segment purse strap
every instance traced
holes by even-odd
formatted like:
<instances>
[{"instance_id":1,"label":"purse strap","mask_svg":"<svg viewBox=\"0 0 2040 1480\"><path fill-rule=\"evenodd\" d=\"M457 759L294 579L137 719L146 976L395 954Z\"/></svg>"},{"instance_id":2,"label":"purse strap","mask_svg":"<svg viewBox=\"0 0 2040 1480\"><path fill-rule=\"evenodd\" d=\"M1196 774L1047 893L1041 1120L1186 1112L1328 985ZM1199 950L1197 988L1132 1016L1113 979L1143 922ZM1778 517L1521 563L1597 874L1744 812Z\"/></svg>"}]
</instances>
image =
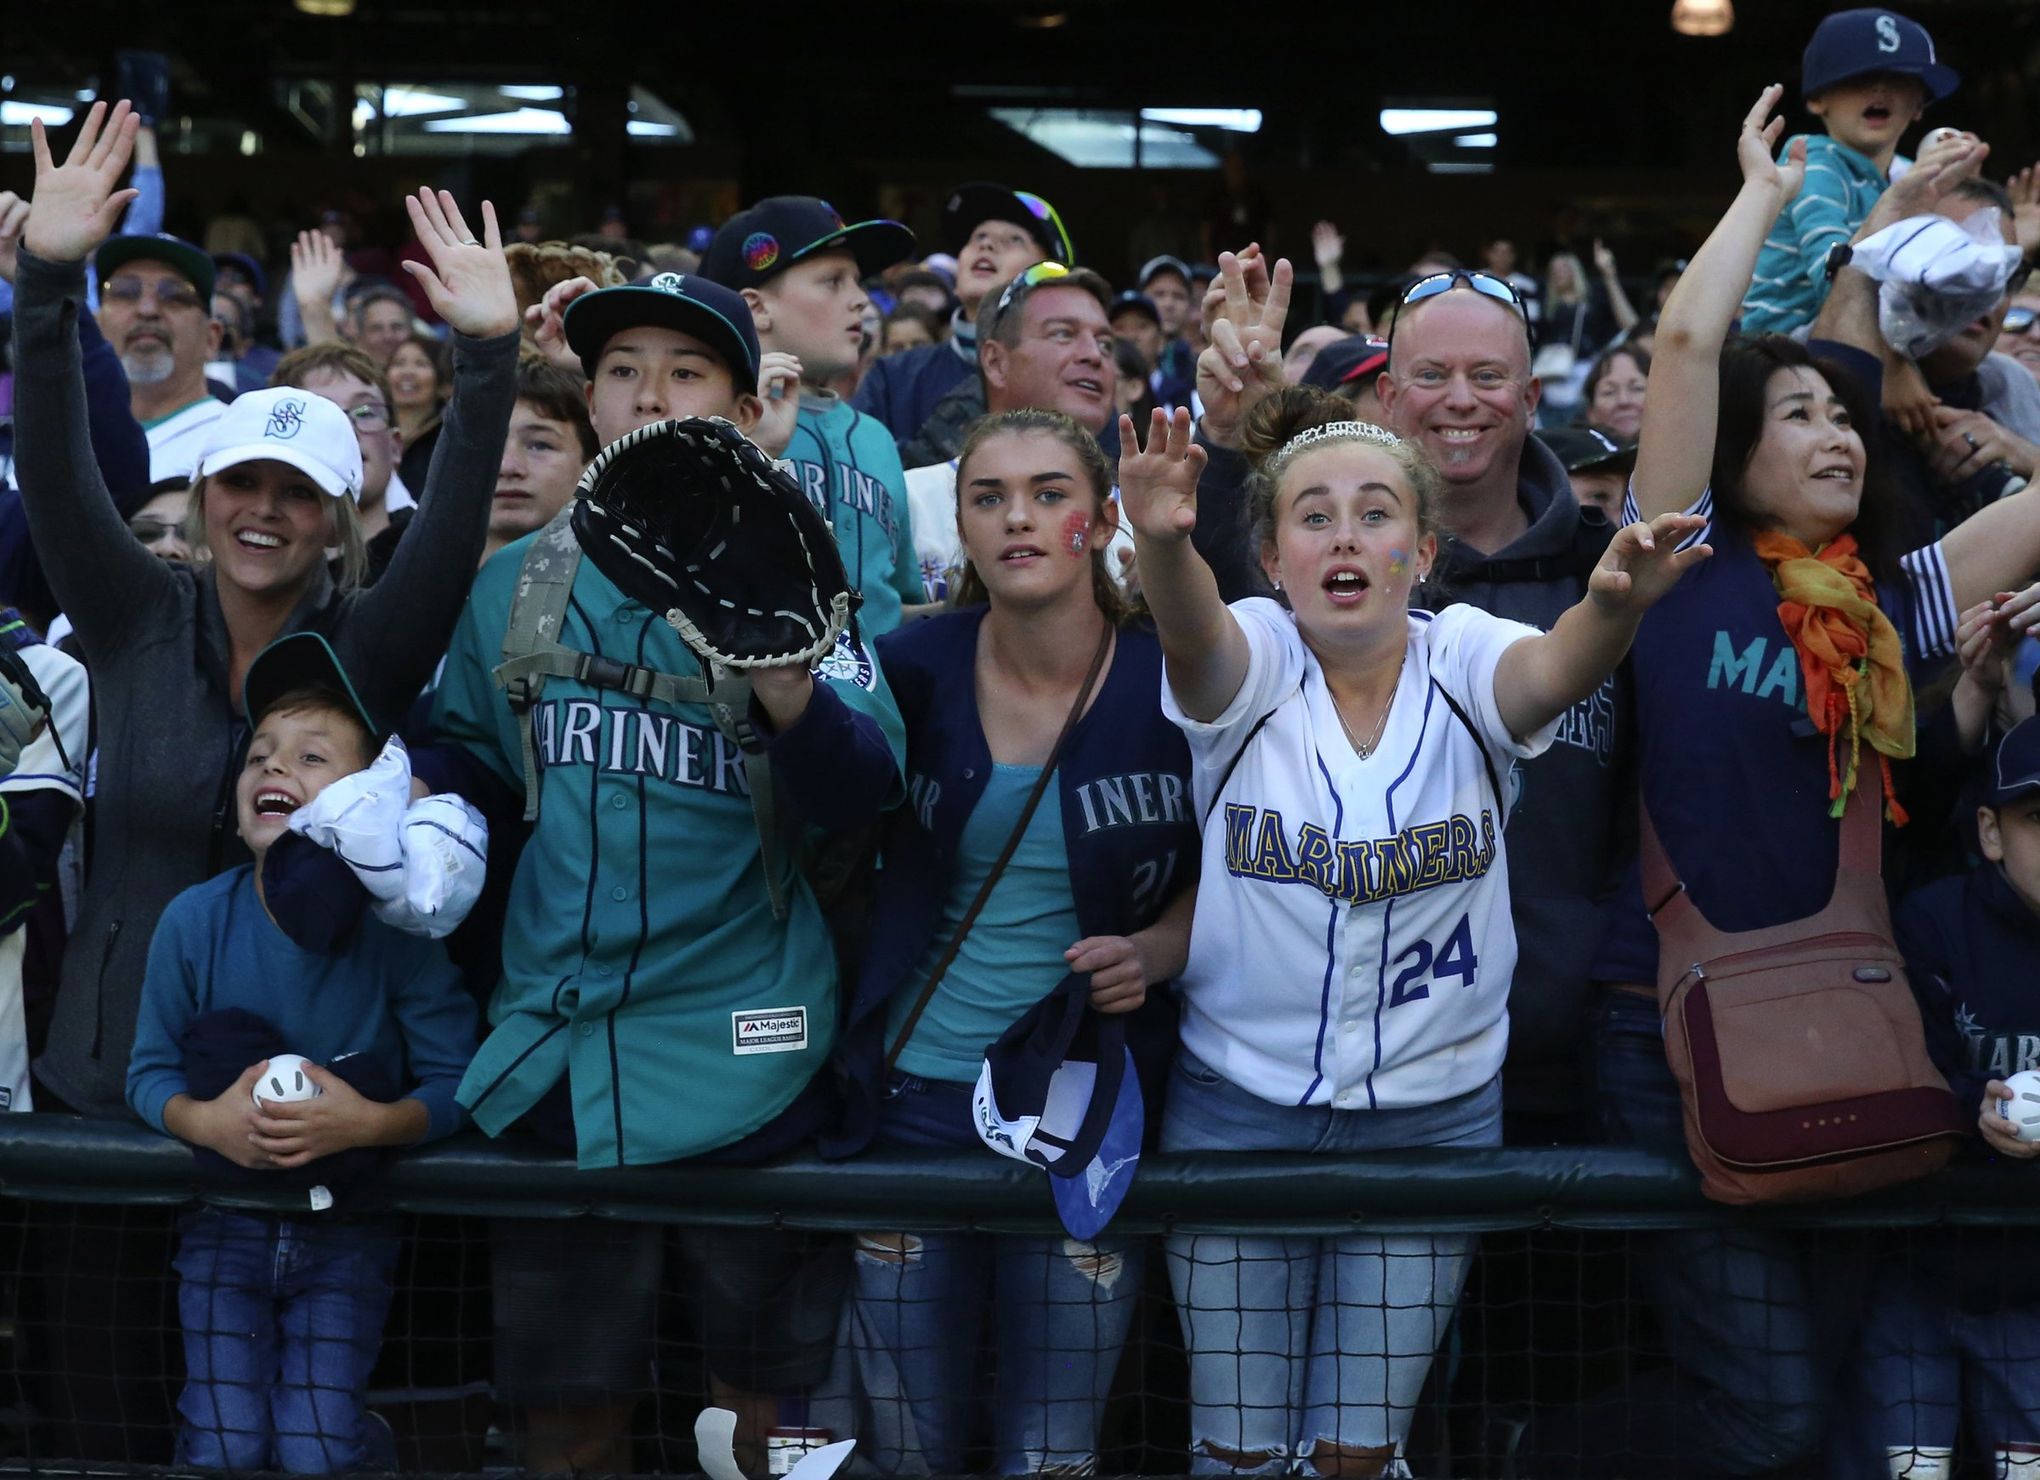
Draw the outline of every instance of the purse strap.
<instances>
[{"instance_id":1,"label":"purse strap","mask_svg":"<svg viewBox=\"0 0 2040 1480\"><path fill-rule=\"evenodd\" d=\"M1836 871L1836 893L1845 875L1852 873L1881 878L1882 844L1882 797L1877 787L1858 786L1852 791L1841 819ZM1665 851L1639 791L1639 860L1646 911L1655 920L1678 901L1698 915L1698 910Z\"/></svg>"},{"instance_id":2,"label":"purse strap","mask_svg":"<svg viewBox=\"0 0 2040 1480\"><path fill-rule=\"evenodd\" d=\"M991 867L922 990L885 1059L884 1072L889 1075L960 949L1019 845L1059 763L1060 756L1085 709L1111 647L1115 628L1107 621L1087 673L1039 776L1028 794L1002 850Z\"/></svg>"}]
</instances>

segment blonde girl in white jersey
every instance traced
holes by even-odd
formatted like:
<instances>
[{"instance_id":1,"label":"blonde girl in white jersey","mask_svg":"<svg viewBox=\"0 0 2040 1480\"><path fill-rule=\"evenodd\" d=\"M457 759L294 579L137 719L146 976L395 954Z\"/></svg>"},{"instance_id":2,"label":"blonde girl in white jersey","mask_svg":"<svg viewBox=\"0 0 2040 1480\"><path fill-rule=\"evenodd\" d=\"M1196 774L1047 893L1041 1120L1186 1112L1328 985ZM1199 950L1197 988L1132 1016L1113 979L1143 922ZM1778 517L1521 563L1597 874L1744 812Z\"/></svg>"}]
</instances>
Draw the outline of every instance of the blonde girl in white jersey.
<instances>
[{"instance_id":1,"label":"blonde girl in white jersey","mask_svg":"<svg viewBox=\"0 0 2040 1480\"><path fill-rule=\"evenodd\" d=\"M1262 398L1247 415L1245 446L1259 467L1249 493L1264 567L1279 596L1225 605L1191 539L1203 453L1192 444L1188 415L1154 416L1146 452L1122 417L1121 496L1165 657L1164 708L1188 735L1206 833L1189 966L1181 979L1185 1028L1163 1128L1163 1149L1352 1152L1418 1145L1498 1145L1507 992L1515 954L1502 841L1510 763L1543 749L1563 712L1596 689L1627 651L1641 614L1709 551L1675 549L1696 521L1675 515L1620 530L1577 605L1547 634L1460 605L1434 616L1409 610L1411 592L1435 561L1438 476L1415 445L1340 416L1347 408L1307 389L1281 389L1274 344L1261 338L1238 260L1226 258L1230 317L1215 334L1199 387L1250 399L1240 382L1258 378ZM1471 1240L1464 1237L1198 1237L1170 1239L1171 1276L1191 1357L1193 1472L1375 1476L1396 1450L1458 1290ZM1264 309L1275 323L1287 297L1288 264L1278 263Z\"/></svg>"}]
</instances>

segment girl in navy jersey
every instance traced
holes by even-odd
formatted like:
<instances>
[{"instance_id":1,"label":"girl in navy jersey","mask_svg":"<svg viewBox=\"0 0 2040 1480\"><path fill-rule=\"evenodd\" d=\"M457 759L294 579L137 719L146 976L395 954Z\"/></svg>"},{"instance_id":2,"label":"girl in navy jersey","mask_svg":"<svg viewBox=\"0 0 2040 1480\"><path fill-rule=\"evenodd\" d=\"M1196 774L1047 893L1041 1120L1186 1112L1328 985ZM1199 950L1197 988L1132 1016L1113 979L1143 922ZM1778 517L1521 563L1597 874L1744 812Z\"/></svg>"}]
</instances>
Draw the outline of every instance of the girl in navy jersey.
<instances>
[{"instance_id":1,"label":"girl in navy jersey","mask_svg":"<svg viewBox=\"0 0 2040 1480\"><path fill-rule=\"evenodd\" d=\"M1183 1036L1164 1122L1163 1149L1346 1152L1415 1145L1498 1145L1507 994L1515 960L1503 842L1510 765L1544 748L1561 713L1596 688L1626 652L1640 614L1707 552L1673 549L1697 521L1676 515L1619 531L1589 582L1589 595L1545 634L1462 605L1435 615L1410 609L1411 592L1436 559L1438 475L1415 445L1345 416L1345 404L1299 387L1276 392L1248 414L1246 446L1259 457L1251 494L1263 567L1281 598L1222 603L1213 573L1190 544L1203 452L1191 443L1188 414L1155 415L1145 453L1122 418L1120 488L1165 656L1164 708L1188 735L1206 833L1189 962L1182 976ZM1378 1475L1404 1436L1436 1342L1456 1302L1471 1239L1456 1236L1172 1237L1169 1266L1190 1354L1194 1472Z\"/></svg>"},{"instance_id":2,"label":"girl in navy jersey","mask_svg":"<svg viewBox=\"0 0 2040 1480\"><path fill-rule=\"evenodd\" d=\"M1914 753L1913 679L1919 665L1951 651L1958 611L2022 581L2040 564L2040 494L2023 493L1990 507L1937 543L1907 552L1883 468L1863 430L1875 427L1879 395L1875 285L1843 266L1810 342L1727 338L1767 230L1798 188L1805 164L1798 148L1776 160L1775 86L1745 118L1738 146L1745 184L1668 302L1660 322L1629 518L1688 512L1717 555L1646 617L1637 638L1634 665L1641 795L1672 864L1702 913L1721 930L1746 931L1809 917L1825 905L1834 884L1841 809L1856 788L1869 787L1894 824L1903 820L1893 769ZM1841 1335L1830 1318L1851 1302L1816 1288L1834 1266L1816 1269L1802 1240L1742 1229L1667 1235L1637 1270L1657 1308L1678 1368L1633 1381L1607 1414L1591 1415L1551 1450L1587 1474L1614 1473L1648 1455L1662 1474L1754 1474L1805 1458L1822 1442ZM1633 985L1605 994L1597 1030L1603 1114L1613 1139L1683 1152L1678 1093L1663 1053L1655 990L1657 943L1635 890L1602 951L1604 979ZM1938 189L1975 160L1958 156L1917 168L1879 202L1863 233L1930 209Z\"/></svg>"},{"instance_id":3,"label":"girl in navy jersey","mask_svg":"<svg viewBox=\"0 0 2040 1480\"><path fill-rule=\"evenodd\" d=\"M1117 525L1109 467L1090 432L1056 411L1020 410L984 418L970 432L958 463L955 518L966 560L954 611L882 637L878 652L905 722L909 805L890 816L879 897L844 1053L855 1083L849 1140L908 1146L979 1147L971 1094L988 1046L1071 973L1086 974L1095 1011L1129 1014L1129 1043L1157 1092L1176 1035L1173 1005L1160 991L1185 962L1198 844L1187 745L1158 707L1162 654L1153 634L1132 621L1105 558ZM1139 1243L1107 1234L1091 1240L877 1231L859 1237L851 1344L867 1404L864 1449L886 1473L960 1473L976 1442L979 1332L990 1314L999 1358L991 1413L996 1474L1095 1469L1098 1425L1142 1279ZM1020 819L1100 652L1103 666L1015 849L974 921L967 913Z\"/></svg>"}]
</instances>

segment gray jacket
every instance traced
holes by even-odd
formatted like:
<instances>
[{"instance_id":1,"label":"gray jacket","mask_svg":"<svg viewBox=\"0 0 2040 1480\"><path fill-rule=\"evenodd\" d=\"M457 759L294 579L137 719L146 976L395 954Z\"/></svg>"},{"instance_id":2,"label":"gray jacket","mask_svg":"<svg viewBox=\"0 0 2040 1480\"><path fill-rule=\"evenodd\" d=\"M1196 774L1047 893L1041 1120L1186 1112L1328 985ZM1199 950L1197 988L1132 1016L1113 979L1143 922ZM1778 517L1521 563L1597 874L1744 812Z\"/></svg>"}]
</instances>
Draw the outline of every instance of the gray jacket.
<instances>
[{"instance_id":1,"label":"gray jacket","mask_svg":"<svg viewBox=\"0 0 2040 1480\"><path fill-rule=\"evenodd\" d=\"M89 1115L126 1116L124 1086L149 944L159 915L174 895L249 857L236 833L233 786L245 737L237 696L229 693L230 644L211 572L165 564L134 541L101 479L90 448L76 326L84 294L84 265L45 262L21 251L14 319L17 474L33 537L55 593L73 624L95 681L97 754L87 879L38 1076L72 1108ZM378 723L393 727L429 679L451 635L484 544L488 510L514 399L518 335L455 343L455 389L418 513L383 579L368 591L338 594L323 570L282 629L327 634Z\"/></svg>"},{"instance_id":2,"label":"gray jacket","mask_svg":"<svg viewBox=\"0 0 2040 1480\"><path fill-rule=\"evenodd\" d=\"M1508 784L1517 792L1506 832L1512 910L1520 952L1509 998L1510 1038L1503 1074L1506 1111L1565 1115L1589 1110L1589 967L1600 942L1611 868L1625 827L1633 827L1626 797L1633 790L1632 721L1626 666L1565 716L1550 750L1518 766ZM1545 444L1531 436L1522 453L1517 494L1531 525L1512 545L1489 556L1447 540L1422 600L1433 609L1460 602L1547 630L1584 595L1586 579L1612 532L1605 522L1585 524L1563 467Z\"/></svg>"}]
</instances>

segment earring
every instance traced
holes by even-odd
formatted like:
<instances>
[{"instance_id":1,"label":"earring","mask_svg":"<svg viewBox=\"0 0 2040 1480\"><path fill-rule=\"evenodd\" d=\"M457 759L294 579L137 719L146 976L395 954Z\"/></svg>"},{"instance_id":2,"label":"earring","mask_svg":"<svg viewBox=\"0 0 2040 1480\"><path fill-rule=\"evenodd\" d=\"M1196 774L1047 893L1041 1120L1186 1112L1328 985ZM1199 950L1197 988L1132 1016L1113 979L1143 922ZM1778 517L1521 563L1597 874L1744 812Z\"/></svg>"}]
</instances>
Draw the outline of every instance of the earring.
<instances>
[{"instance_id":1,"label":"earring","mask_svg":"<svg viewBox=\"0 0 2040 1480\"><path fill-rule=\"evenodd\" d=\"M1273 589L1279 591L1281 588L1281 582L1277 579L1271 582Z\"/></svg>"}]
</instances>

